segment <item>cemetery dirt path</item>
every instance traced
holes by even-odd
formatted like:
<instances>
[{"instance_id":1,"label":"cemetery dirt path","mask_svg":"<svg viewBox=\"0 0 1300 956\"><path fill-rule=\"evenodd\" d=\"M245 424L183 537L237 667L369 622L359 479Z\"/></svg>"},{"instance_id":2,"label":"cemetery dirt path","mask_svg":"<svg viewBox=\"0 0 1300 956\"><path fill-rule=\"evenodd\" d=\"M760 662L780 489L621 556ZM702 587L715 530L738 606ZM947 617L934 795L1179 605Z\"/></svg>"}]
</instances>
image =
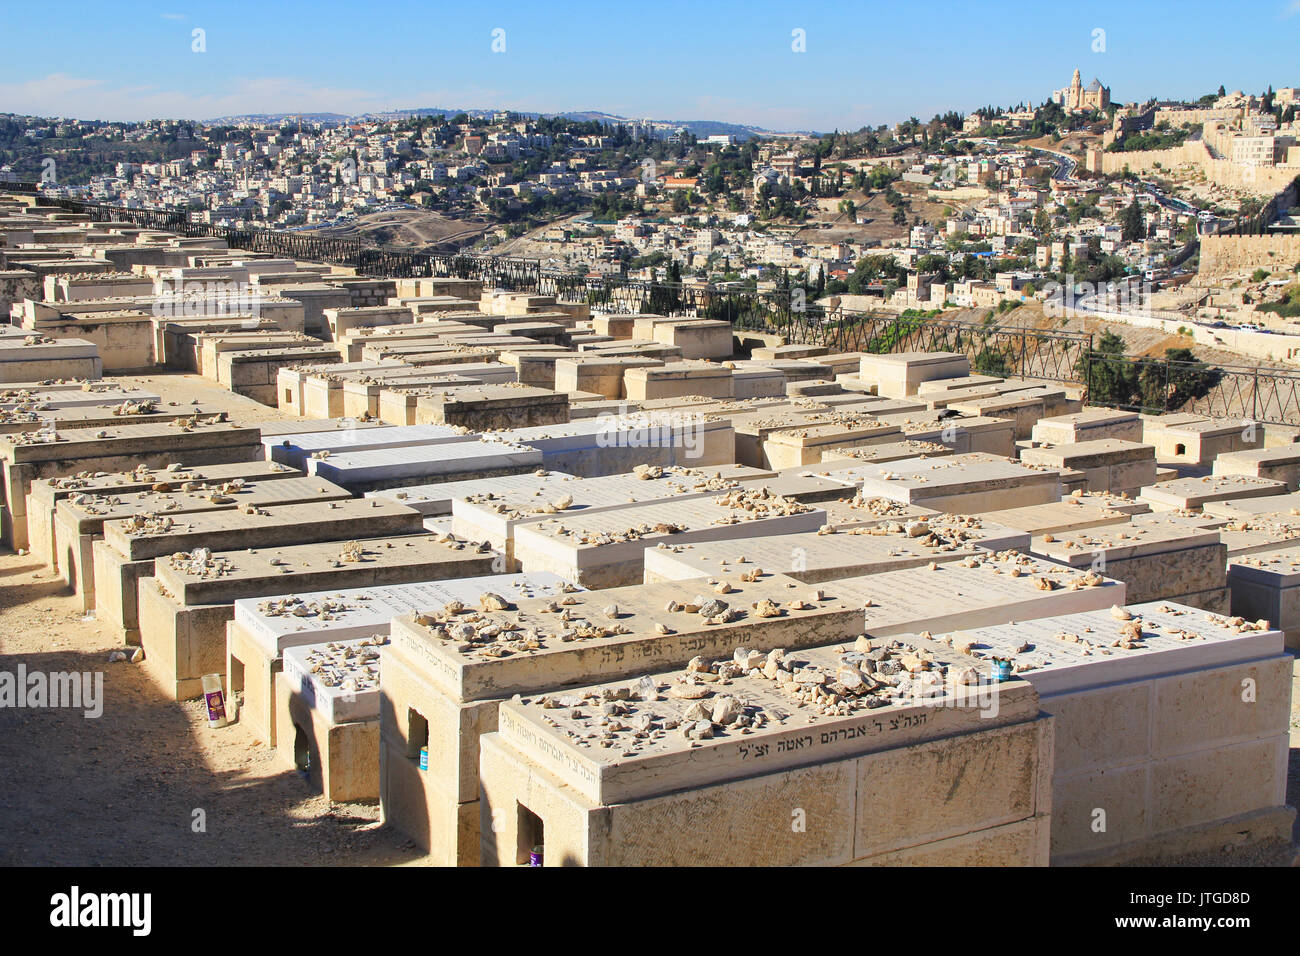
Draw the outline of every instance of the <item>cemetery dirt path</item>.
<instances>
[{"instance_id":1,"label":"cemetery dirt path","mask_svg":"<svg viewBox=\"0 0 1300 956\"><path fill-rule=\"evenodd\" d=\"M106 660L117 644L75 606L73 596L35 558L0 551L0 670L14 673L21 662L29 672L97 672L103 675L102 716L88 719L81 710L0 708L0 845L0 865L390 865L420 862L422 855L400 833L378 826L378 805L332 805L237 724L210 730L201 704L166 701L137 665Z\"/></svg>"}]
</instances>

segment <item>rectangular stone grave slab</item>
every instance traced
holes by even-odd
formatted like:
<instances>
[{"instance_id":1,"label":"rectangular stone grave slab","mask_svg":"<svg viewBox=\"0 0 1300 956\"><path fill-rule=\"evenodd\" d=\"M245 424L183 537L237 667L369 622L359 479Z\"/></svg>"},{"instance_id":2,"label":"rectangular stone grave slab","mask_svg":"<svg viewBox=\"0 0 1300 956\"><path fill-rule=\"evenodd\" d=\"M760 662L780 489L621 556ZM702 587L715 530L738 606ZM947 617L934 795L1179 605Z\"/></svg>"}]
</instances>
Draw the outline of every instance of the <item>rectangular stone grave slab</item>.
<instances>
[{"instance_id":1,"label":"rectangular stone grave slab","mask_svg":"<svg viewBox=\"0 0 1300 956\"><path fill-rule=\"evenodd\" d=\"M110 521L103 525L103 538L91 544L97 620L129 641L138 627L137 597L139 580L154 571L156 558L179 554L187 556L199 549L227 551L239 548L257 548L418 532L423 531L420 513L399 505L352 499L327 503L271 506L248 515L241 510L200 513L175 517L162 516Z\"/></svg>"},{"instance_id":2,"label":"rectangular stone grave slab","mask_svg":"<svg viewBox=\"0 0 1300 956\"><path fill-rule=\"evenodd\" d=\"M409 447L388 447L332 455L327 458L313 458L308 463L308 472L330 479L356 493L442 478L448 482L501 475L514 475L534 471L543 466L543 455L534 448L502 441L479 439Z\"/></svg>"},{"instance_id":3,"label":"rectangular stone grave slab","mask_svg":"<svg viewBox=\"0 0 1300 956\"><path fill-rule=\"evenodd\" d=\"M139 467L160 468L180 461L190 466L252 461L262 457L258 427L182 419L166 424L119 425L105 428L60 430L53 433L0 435L0 462L3 468L3 511L0 515L0 538L15 548L27 547L26 497L35 479L61 477L87 472L118 472Z\"/></svg>"},{"instance_id":4,"label":"rectangular stone grave slab","mask_svg":"<svg viewBox=\"0 0 1300 956\"><path fill-rule=\"evenodd\" d=\"M1230 827L1238 840L1289 834L1292 813L1284 808L1291 669L1278 632L1175 603L1153 602L1131 606L1121 613L1098 611L959 631L943 639L983 661L994 656L1011 661L1014 673L1037 688L1043 710L1053 716L1055 727L1051 855L1053 864L1102 863L1187 855ZM1106 830L1094 827L1098 806L1107 809Z\"/></svg>"},{"instance_id":5,"label":"rectangular stone grave slab","mask_svg":"<svg viewBox=\"0 0 1300 956\"><path fill-rule=\"evenodd\" d=\"M1072 444L1107 439L1140 444L1143 439L1143 423L1138 413L1090 407L1072 414L1045 418L1034 425L1031 435L1034 441L1053 445Z\"/></svg>"},{"instance_id":6,"label":"rectangular stone grave slab","mask_svg":"<svg viewBox=\"0 0 1300 956\"><path fill-rule=\"evenodd\" d=\"M170 486L172 490L152 490L93 497L84 495L64 499L57 504L55 522L55 552L59 557L59 574L79 598L83 612L95 607L92 546L102 535L105 521L128 519L137 515L166 515L176 519L178 515L276 505L345 500L351 497L347 491L322 479L304 476L280 479L266 482L238 480L221 484L211 490L184 490L187 485L196 488L202 482L162 483L153 487L164 488Z\"/></svg>"},{"instance_id":7,"label":"rectangular stone grave slab","mask_svg":"<svg viewBox=\"0 0 1300 956\"><path fill-rule=\"evenodd\" d=\"M540 426L566 423L569 419L569 403L566 395L545 389L514 383L501 385L451 386L417 398L416 423L458 426L474 431Z\"/></svg>"},{"instance_id":8,"label":"rectangular stone grave slab","mask_svg":"<svg viewBox=\"0 0 1300 956\"><path fill-rule=\"evenodd\" d=\"M913 458L950 455L955 452L948 446L935 442L908 439L901 441L865 446L823 449L821 465L808 465L808 473L819 474L831 470L843 470L853 462L859 462L863 466Z\"/></svg>"},{"instance_id":9,"label":"rectangular stone grave slab","mask_svg":"<svg viewBox=\"0 0 1300 956\"><path fill-rule=\"evenodd\" d=\"M1070 469L1083 472L1086 477L1087 490L1129 494L1135 497L1141 489L1156 482L1156 464L1153 446L1117 439L1099 439L1073 443L1066 443L1022 450L1020 458L1025 463L1063 470Z\"/></svg>"},{"instance_id":10,"label":"rectangular stone grave slab","mask_svg":"<svg viewBox=\"0 0 1300 956\"><path fill-rule=\"evenodd\" d=\"M141 644L145 650L145 669L166 694L177 701L200 695L202 675L216 672L225 676L227 623L234 617L234 600L313 590L368 587L491 574L499 556L463 542L443 541L426 534L364 539L354 543L331 542L215 553L205 561L169 557L156 561L156 576L141 578L138 593Z\"/></svg>"},{"instance_id":11,"label":"rectangular stone grave slab","mask_svg":"<svg viewBox=\"0 0 1300 956\"><path fill-rule=\"evenodd\" d=\"M233 480L262 481L300 476L302 472L274 462L256 460L252 461L187 467L178 462L172 467L154 469L142 467L130 472L108 472L34 480L25 502L32 552L53 569L60 569L54 524L57 505L66 498L82 494L96 496L108 494L119 495L147 491L160 484L181 487L192 482L200 486L215 487Z\"/></svg>"},{"instance_id":12,"label":"rectangular stone grave slab","mask_svg":"<svg viewBox=\"0 0 1300 956\"><path fill-rule=\"evenodd\" d=\"M958 353L936 352L904 352L880 354L864 354L860 361L860 376L866 383L877 385L877 394L897 398L916 395L921 383L934 380L969 376L970 368L968 357Z\"/></svg>"},{"instance_id":13,"label":"rectangular stone grave slab","mask_svg":"<svg viewBox=\"0 0 1300 956\"><path fill-rule=\"evenodd\" d=\"M1280 495L1286 491L1286 484L1277 480L1244 475L1212 475L1210 476L1181 478L1156 484L1142 489L1140 497L1152 505L1153 510L1201 510L1207 502Z\"/></svg>"},{"instance_id":14,"label":"rectangular stone grave slab","mask_svg":"<svg viewBox=\"0 0 1300 956\"><path fill-rule=\"evenodd\" d=\"M1289 492L1296 492L1300 487L1300 444L1295 443L1276 447L1224 452L1215 457L1213 463L1213 475L1242 475L1271 479L1284 482Z\"/></svg>"},{"instance_id":15,"label":"rectangular stone grave slab","mask_svg":"<svg viewBox=\"0 0 1300 956\"><path fill-rule=\"evenodd\" d=\"M777 572L810 584L968 558L982 553L984 541L992 545L1028 545L1029 535L984 525L975 519L936 515L928 520L886 521L842 533L828 534L813 532L756 537L744 542L719 542L648 549L644 555L645 581L680 580L706 575L730 581L762 569Z\"/></svg>"},{"instance_id":16,"label":"rectangular stone grave slab","mask_svg":"<svg viewBox=\"0 0 1300 956\"><path fill-rule=\"evenodd\" d=\"M600 416L559 425L517 429L499 433L494 437L536 448L542 455L542 467L585 477L596 477L630 472L639 465L709 468L732 464L736 461L734 431L728 423L707 420L694 412L649 411L616 416Z\"/></svg>"},{"instance_id":17,"label":"rectangular stone grave slab","mask_svg":"<svg viewBox=\"0 0 1300 956\"><path fill-rule=\"evenodd\" d=\"M303 770L309 782L333 802L368 802L379 798L379 722L377 716L359 716L355 709L363 703L372 705L377 711L377 692L367 687L359 691L340 692L336 687L328 687L308 669L322 667L319 661L327 656L341 656L341 651L330 651L320 647L295 649L286 654L287 670L274 676L275 707L279 723L294 730L278 740L277 757L282 766ZM355 655L376 653L372 638L348 643ZM350 698L355 701L342 719L335 719L333 701ZM301 665L291 656L294 652L303 652ZM356 668L363 673L369 663Z\"/></svg>"},{"instance_id":18,"label":"rectangular stone grave slab","mask_svg":"<svg viewBox=\"0 0 1300 956\"><path fill-rule=\"evenodd\" d=\"M763 442L763 455L767 467L782 469L818 464L827 448L851 447L900 442L904 437L898 425L867 419L855 423L803 425L770 433Z\"/></svg>"},{"instance_id":19,"label":"rectangular stone grave slab","mask_svg":"<svg viewBox=\"0 0 1300 956\"><path fill-rule=\"evenodd\" d=\"M308 432L285 437L277 436L263 440L267 458L300 469L306 469L308 460L327 451L331 455L376 449L421 446L466 440L463 431L443 426L423 425L419 426L399 426L336 430L314 433Z\"/></svg>"},{"instance_id":20,"label":"rectangular stone grave slab","mask_svg":"<svg viewBox=\"0 0 1300 956\"><path fill-rule=\"evenodd\" d=\"M554 575L501 575L474 577L236 600L233 618L227 626L226 661L227 687L231 693L241 692L240 721L261 743L276 746L277 713L274 698L274 678L281 670L283 652L288 648L388 634L391 618L426 607L440 607L456 599L469 606L478 606L481 595L492 591L512 602L528 598L560 595L573 588ZM378 756L373 771L378 774Z\"/></svg>"},{"instance_id":21,"label":"rectangular stone grave slab","mask_svg":"<svg viewBox=\"0 0 1300 956\"><path fill-rule=\"evenodd\" d=\"M798 865L881 861L896 852L927 853L936 861L960 859L959 840L1000 841L1000 852L988 862L1042 863L1045 859L1051 722L1037 714L1035 695L1011 684L995 688L997 717L989 718L970 706L940 706L944 698L859 709L816 721L793 706L793 695L772 688L793 686L744 676L738 682L747 702L745 717L764 723L745 734L723 730L697 742L663 729L628 746L597 747L581 732L582 719L535 698L502 705L498 732L484 738L480 763L485 865L517 864L530 837L522 812L495 828L490 809L499 805L526 806L545 829L547 861L552 865L687 865L699 863ZM651 726L680 725L699 703L673 697L673 674L647 674L646 684L669 691L623 705L634 720L650 718ZM724 837L742 818L779 834L790 827L775 824L791 799L823 821L810 832L772 839L758 849ZM794 665L801 676L837 666L838 654L818 651ZM702 824L698 840L673 842L669 836L688 818ZM568 695L598 700L626 692L605 684ZM970 768L966 751L983 755L975 779L946 766L950 760ZM1008 827L1027 826L1035 834L1027 840L1009 838ZM906 815L891 809L906 804Z\"/></svg>"},{"instance_id":22,"label":"rectangular stone grave slab","mask_svg":"<svg viewBox=\"0 0 1300 956\"><path fill-rule=\"evenodd\" d=\"M508 569L515 566L514 544L516 528L555 516L579 520L590 514L628 509L635 505L668 499L676 501L708 496L741 487L740 478L755 471L742 465L719 469L645 468L633 473L582 479L570 477L525 486L513 491L504 489L482 490L452 502L453 528L457 534L476 540L484 540L506 555Z\"/></svg>"},{"instance_id":23,"label":"rectangular stone grave slab","mask_svg":"<svg viewBox=\"0 0 1300 956\"><path fill-rule=\"evenodd\" d=\"M1043 503L1060 500L1060 484L1057 471L1046 468L1038 468L996 456L973 453L889 463L878 468L875 475L863 475L860 487L865 496L879 496L940 511L974 513Z\"/></svg>"},{"instance_id":24,"label":"rectangular stone grave slab","mask_svg":"<svg viewBox=\"0 0 1300 956\"><path fill-rule=\"evenodd\" d=\"M1216 461L1219 455L1262 448L1265 429L1244 419L1230 420L1205 420L1156 428L1147 427L1145 433L1149 441L1155 445L1158 458L1163 462L1173 462L1192 465L1208 465Z\"/></svg>"},{"instance_id":25,"label":"rectangular stone grave slab","mask_svg":"<svg viewBox=\"0 0 1300 956\"><path fill-rule=\"evenodd\" d=\"M1225 574L1227 550L1216 531L1170 524L1118 524L1062 533L1060 537L1045 535L1034 539L1031 549L1034 554L1076 568L1091 568L1126 583L1130 601L1177 600L1200 607L1203 600L1214 611L1226 611Z\"/></svg>"},{"instance_id":26,"label":"rectangular stone grave slab","mask_svg":"<svg viewBox=\"0 0 1300 956\"><path fill-rule=\"evenodd\" d=\"M750 539L763 535L815 530L824 523L826 513L812 507L742 489L713 497L705 496L664 503L640 504L621 509L559 516L517 526L514 530L514 558L523 570L547 570L586 587L602 588L624 586L643 580L643 554L660 542L678 544L687 542Z\"/></svg>"},{"instance_id":27,"label":"rectangular stone grave slab","mask_svg":"<svg viewBox=\"0 0 1300 956\"><path fill-rule=\"evenodd\" d=\"M1150 508L1146 503L1122 498L1103 492L1084 492L1077 495L1068 495L1060 501L996 511L984 512L979 516L1003 525L1027 532L1032 535L1057 534L1100 526L1124 523L1129 517L1146 512Z\"/></svg>"},{"instance_id":28,"label":"rectangular stone grave slab","mask_svg":"<svg viewBox=\"0 0 1300 956\"><path fill-rule=\"evenodd\" d=\"M467 499L480 495L497 494L504 495L520 492L531 495L535 493L544 494L556 488L563 488L563 483L575 477L564 473L539 469L521 474L416 485L410 485L366 492L364 497L396 502L415 509L427 517L451 516L453 499Z\"/></svg>"}]
</instances>

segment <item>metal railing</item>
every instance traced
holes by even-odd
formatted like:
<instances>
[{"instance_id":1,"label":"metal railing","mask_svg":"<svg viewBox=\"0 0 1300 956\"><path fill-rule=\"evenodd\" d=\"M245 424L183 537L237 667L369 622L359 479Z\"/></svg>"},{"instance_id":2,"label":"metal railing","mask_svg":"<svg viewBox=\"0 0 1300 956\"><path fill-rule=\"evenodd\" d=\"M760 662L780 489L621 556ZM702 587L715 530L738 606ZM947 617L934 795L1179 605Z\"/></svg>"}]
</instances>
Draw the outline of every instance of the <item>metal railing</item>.
<instances>
[{"instance_id":1,"label":"metal railing","mask_svg":"<svg viewBox=\"0 0 1300 956\"><path fill-rule=\"evenodd\" d=\"M1092 404L1151 413L1180 412L1202 415L1209 418L1230 419L1267 424L1300 426L1300 371L1231 365L1209 365L1203 362L1145 358L1135 359L1089 352L1081 377L1087 388L1088 401Z\"/></svg>"}]
</instances>

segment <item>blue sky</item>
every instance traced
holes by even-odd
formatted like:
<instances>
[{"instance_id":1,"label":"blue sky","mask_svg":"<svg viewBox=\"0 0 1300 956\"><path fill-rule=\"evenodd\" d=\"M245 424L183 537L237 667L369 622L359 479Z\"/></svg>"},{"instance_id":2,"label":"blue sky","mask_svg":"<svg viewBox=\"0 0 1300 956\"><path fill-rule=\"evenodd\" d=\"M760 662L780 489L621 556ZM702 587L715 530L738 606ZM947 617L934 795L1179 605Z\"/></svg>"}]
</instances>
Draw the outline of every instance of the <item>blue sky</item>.
<instances>
[{"instance_id":1,"label":"blue sky","mask_svg":"<svg viewBox=\"0 0 1300 956\"><path fill-rule=\"evenodd\" d=\"M529 3L301 2L101 2L9 4L3 13L7 42L0 60L0 111L125 120L165 117L207 118L248 112L359 112L414 107L496 107L538 111L598 110L628 116L680 120L714 119L780 129L852 129L945 111L1044 99L1079 67L1086 82L1097 75L1118 100L1198 96L1223 84L1230 90L1300 85L1300 0L1054 3L1002 2L773 2L758 0ZM193 30L205 30L206 52L193 52ZM794 30L804 30L806 53L792 51ZM505 52L492 52L495 29L504 30ZM1096 29L1104 31L1104 52L1094 52Z\"/></svg>"}]
</instances>

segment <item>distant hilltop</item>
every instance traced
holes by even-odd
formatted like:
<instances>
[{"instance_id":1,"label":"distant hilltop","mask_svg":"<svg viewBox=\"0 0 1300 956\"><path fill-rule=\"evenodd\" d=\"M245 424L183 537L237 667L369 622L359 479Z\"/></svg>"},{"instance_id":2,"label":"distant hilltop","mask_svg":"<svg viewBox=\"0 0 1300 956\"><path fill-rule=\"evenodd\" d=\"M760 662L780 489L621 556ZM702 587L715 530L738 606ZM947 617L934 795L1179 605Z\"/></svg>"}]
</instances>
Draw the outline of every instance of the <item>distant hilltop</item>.
<instances>
[{"instance_id":1,"label":"distant hilltop","mask_svg":"<svg viewBox=\"0 0 1300 956\"><path fill-rule=\"evenodd\" d=\"M269 123L291 121L331 124L361 121L382 121L420 116L453 116L463 113L472 118L491 118L501 113L512 113L527 118L556 117L579 122L593 121L610 124L648 122L658 125L684 128L698 137L714 135L732 135L743 140L752 136L819 135L815 130L777 131L759 127L708 120L677 121L671 120L639 120L599 111L577 111L557 113L544 113L510 110L483 109L417 108L352 115L333 113L283 113L249 114L221 117L203 121L212 124Z\"/></svg>"}]
</instances>

